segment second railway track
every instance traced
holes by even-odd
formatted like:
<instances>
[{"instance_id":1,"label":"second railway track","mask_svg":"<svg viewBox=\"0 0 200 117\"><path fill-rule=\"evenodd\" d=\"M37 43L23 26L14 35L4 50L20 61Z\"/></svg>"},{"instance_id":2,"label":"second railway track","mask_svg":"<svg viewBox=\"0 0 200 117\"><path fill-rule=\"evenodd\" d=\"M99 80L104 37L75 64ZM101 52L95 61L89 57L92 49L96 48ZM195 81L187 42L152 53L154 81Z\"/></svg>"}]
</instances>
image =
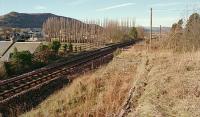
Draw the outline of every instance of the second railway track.
<instances>
[{"instance_id":1,"label":"second railway track","mask_svg":"<svg viewBox=\"0 0 200 117\"><path fill-rule=\"evenodd\" d=\"M12 78L8 80L2 81L0 84L0 104L1 104L13 98L30 91L38 87L48 83L61 77L61 76L70 74L70 71L77 67L78 67L89 62L93 60L98 59L105 56L113 53L117 48L121 48L127 46L129 46L135 43L135 41L126 41L128 42L119 43L110 45L104 48L102 48L88 52L83 53L74 57L73 59L66 61L61 62L50 66L44 67L34 71L21 75L17 77Z\"/></svg>"}]
</instances>

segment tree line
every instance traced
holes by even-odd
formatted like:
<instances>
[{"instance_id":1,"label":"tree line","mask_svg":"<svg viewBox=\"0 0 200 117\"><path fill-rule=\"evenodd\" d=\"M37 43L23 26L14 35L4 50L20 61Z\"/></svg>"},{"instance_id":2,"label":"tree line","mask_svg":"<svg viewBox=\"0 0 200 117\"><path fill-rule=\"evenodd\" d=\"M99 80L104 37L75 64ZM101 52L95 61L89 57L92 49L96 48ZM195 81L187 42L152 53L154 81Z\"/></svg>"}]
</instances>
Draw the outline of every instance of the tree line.
<instances>
[{"instance_id":1,"label":"tree line","mask_svg":"<svg viewBox=\"0 0 200 117\"><path fill-rule=\"evenodd\" d=\"M70 19L53 17L47 20L43 25L43 31L45 34L45 38L47 41L51 41L55 39L57 37L60 42L77 43L90 43L103 44L111 42L115 42L123 40L124 40L131 37L130 36L131 27L135 27L135 25L134 20L130 19L126 19L122 21L104 19L102 20L96 20L94 21L90 20L86 20L82 22L74 19Z\"/></svg>"}]
</instances>

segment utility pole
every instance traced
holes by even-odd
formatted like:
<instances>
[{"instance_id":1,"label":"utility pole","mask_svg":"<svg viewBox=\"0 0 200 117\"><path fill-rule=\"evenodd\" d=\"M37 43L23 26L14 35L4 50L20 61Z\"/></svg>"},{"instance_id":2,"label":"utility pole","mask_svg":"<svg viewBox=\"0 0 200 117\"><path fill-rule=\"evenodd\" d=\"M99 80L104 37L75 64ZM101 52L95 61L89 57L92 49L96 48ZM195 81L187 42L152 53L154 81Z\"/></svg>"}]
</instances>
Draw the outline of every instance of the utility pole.
<instances>
[{"instance_id":1,"label":"utility pole","mask_svg":"<svg viewBox=\"0 0 200 117\"><path fill-rule=\"evenodd\" d=\"M162 31L162 26L160 24L160 30L159 39L161 39Z\"/></svg>"},{"instance_id":2,"label":"utility pole","mask_svg":"<svg viewBox=\"0 0 200 117\"><path fill-rule=\"evenodd\" d=\"M150 10L150 45L152 41L152 7Z\"/></svg>"}]
</instances>

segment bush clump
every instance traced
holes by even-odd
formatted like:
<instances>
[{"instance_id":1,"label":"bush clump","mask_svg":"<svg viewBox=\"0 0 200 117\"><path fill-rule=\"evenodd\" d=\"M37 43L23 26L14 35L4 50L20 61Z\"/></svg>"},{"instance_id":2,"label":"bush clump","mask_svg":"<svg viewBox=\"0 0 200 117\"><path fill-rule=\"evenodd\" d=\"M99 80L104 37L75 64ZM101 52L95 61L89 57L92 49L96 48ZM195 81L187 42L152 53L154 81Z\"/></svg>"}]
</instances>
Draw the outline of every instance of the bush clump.
<instances>
[{"instance_id":1,"label":"bush clump","mask_svg":"<svg viewBox=\"0 0 200 117\"><path fill-rule=\"evenodd\" d=\"M184 23L183 19L179 20L177 23L173 24L170 32L169 37L167 40L165 40L162 46L165 48L172 49L172 50L181 52L194 51L198 50L200 47L200 15L197 13L193 13L186 22L186 24L185 26L183 25Z\"/></svg>"}]
</instances>

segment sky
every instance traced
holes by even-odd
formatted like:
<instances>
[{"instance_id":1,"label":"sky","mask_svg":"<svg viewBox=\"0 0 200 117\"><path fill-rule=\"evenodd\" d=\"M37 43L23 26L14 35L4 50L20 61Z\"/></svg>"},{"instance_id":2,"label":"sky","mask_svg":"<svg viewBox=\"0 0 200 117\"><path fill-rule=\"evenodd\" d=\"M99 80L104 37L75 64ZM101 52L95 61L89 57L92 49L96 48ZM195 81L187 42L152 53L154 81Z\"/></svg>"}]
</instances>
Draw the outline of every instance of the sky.
<instances>
[{"instance_id":1,"label":"sky","mask_svg":"<svg viewBox=\"0 0 200 117\"><path fill-rule=\"evenodd\" d=\"M106 18L115 20L122 19L130 18L134 19L137 26L149 26L150 22L150 8L153 8L153 26L170 26L174 23L179 19L188 17L192 12L200 12L200 0L0 0L0 15L6 14L12 11L23 13L52 13L58 15L74 18L81 20L88 19L102 19Z\"/></svg>"}]
</instances>

